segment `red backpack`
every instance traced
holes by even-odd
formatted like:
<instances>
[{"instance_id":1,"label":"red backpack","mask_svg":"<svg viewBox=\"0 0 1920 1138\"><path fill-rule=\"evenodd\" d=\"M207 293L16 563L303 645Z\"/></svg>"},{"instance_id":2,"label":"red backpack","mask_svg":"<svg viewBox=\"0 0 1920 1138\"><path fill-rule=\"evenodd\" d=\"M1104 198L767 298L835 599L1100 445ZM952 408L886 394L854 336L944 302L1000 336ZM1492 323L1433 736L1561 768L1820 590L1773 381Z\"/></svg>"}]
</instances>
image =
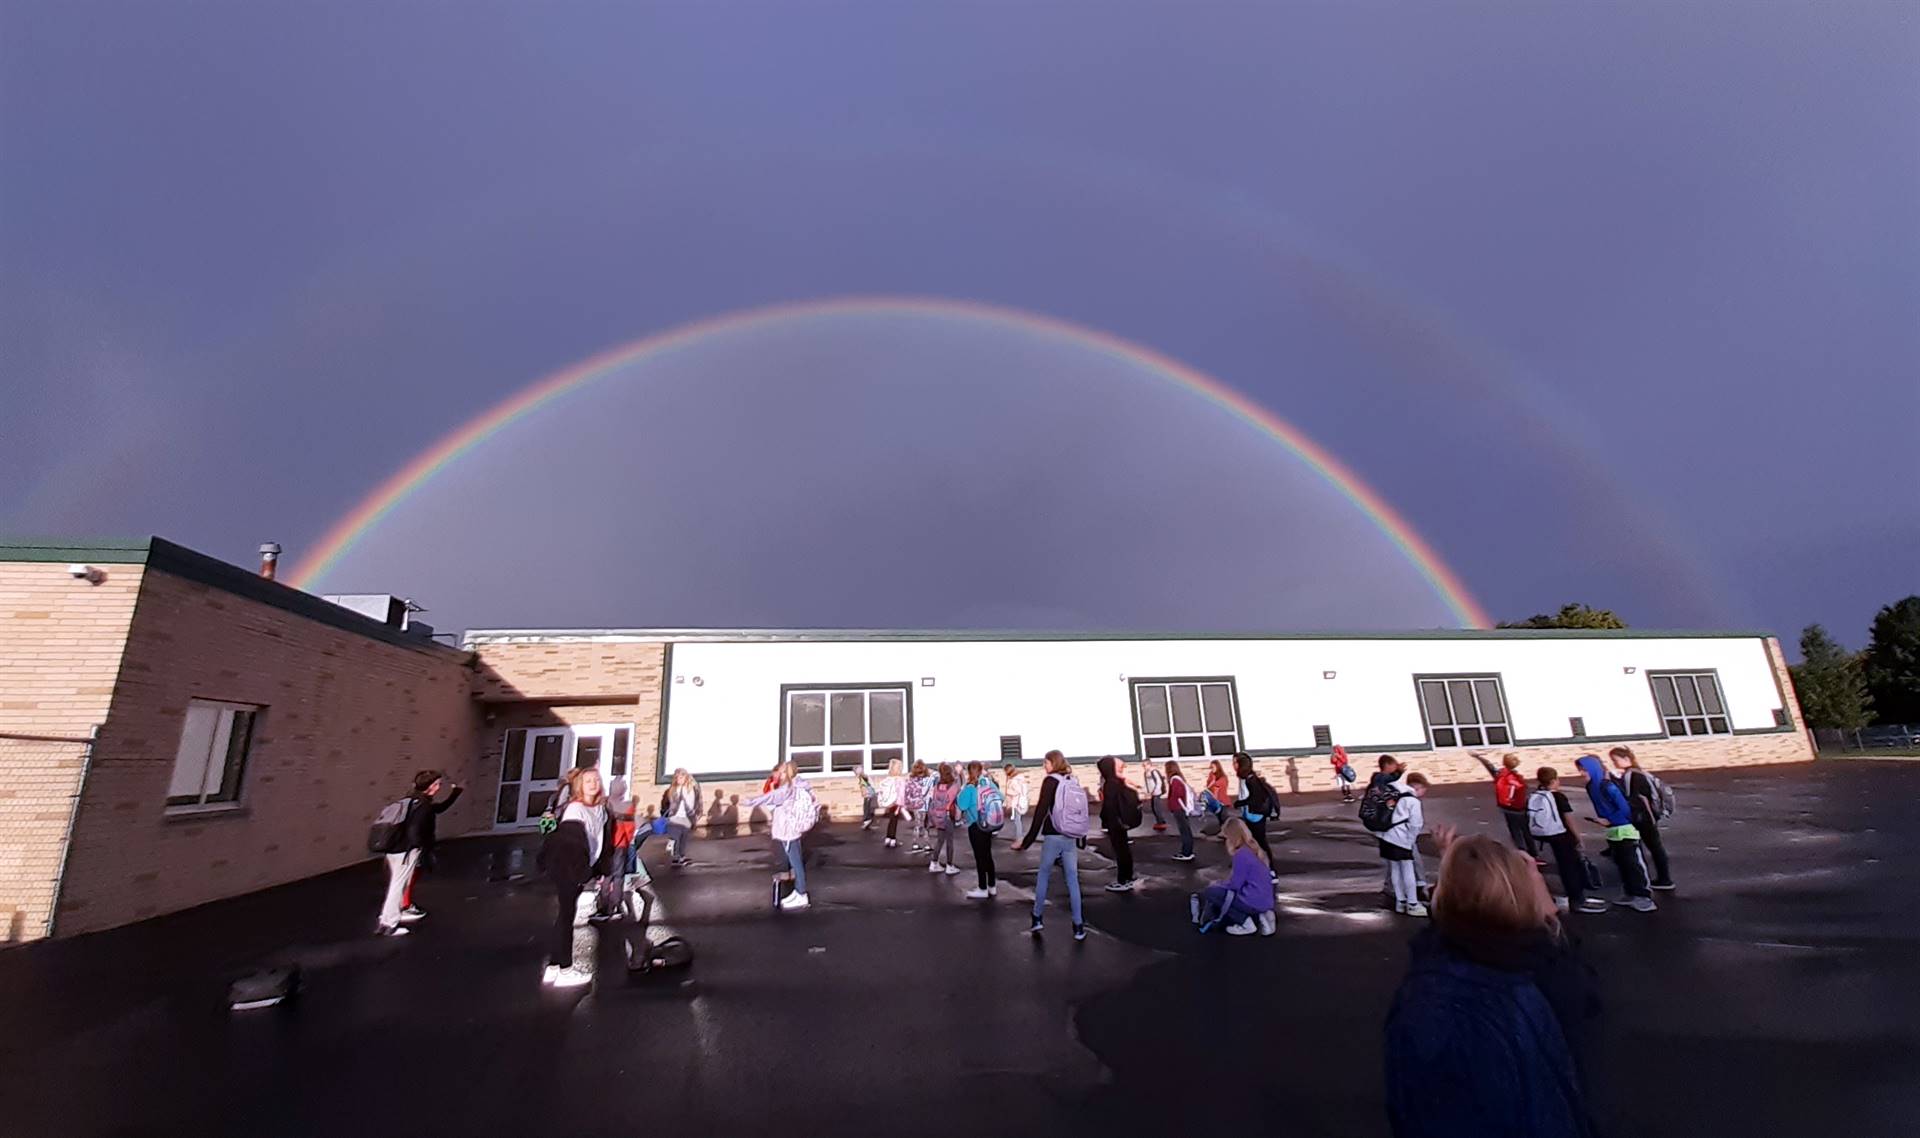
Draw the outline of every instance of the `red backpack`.
<instances>
[{"instance_id":1,"label":"red backpack","mask_svg":"<svg viewBox=\"0 0 1920 1138\"><path fill-rule=\"evenodd\" d=\"M1496 804L1505 809L1525 811L1528 807L1529 789L1525 779L1516 769L1504 768L1495 776Z\"/></svg>"}]
</instances>

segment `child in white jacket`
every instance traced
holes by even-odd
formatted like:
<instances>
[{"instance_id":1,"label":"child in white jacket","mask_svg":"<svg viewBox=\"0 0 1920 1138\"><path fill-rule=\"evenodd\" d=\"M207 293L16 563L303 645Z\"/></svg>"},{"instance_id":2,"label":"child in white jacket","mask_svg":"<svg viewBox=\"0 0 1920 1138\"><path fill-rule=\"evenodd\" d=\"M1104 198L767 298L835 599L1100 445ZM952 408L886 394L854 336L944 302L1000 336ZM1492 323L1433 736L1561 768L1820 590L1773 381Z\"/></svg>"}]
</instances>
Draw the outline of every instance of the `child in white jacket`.
<instances>
[{"instance_id":1,"label":"child in white jacket","mask_svg":"<svg viewBox=\"0 0 1920 1138\"><path fill-rule=\"evenodd\" d=\"M1379 854L1387 864L1393 886L1396 911L1413 917L1426 917L1429 911L1419 898L1414 862L1414 851L1418 838L1424 827L1424 814L1421 800L1427 792L1429 783L1423 774L1411 773L1403 781L1405 791L1394 804L1391 826L1379 836Z\"/></svg>"}]
</instances>

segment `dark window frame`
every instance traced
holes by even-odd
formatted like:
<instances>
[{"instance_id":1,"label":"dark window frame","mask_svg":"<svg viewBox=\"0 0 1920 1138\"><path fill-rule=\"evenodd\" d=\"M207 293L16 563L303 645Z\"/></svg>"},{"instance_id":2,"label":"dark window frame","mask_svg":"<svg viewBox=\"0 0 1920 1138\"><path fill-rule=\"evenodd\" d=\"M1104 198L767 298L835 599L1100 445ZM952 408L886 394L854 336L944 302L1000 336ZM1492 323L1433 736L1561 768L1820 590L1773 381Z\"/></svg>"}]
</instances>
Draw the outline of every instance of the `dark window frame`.
<instances>
[{"instance_id":1,"label":"dark window frame","mask_svg":"<svg viewBox=\"0 0 1920 1138\"><path fill-rule=\"evenodd\" d=\"M1735 733L1724 689L1716 668L1662 668L1644 672L1656 718L1661 728L1661 738L1680 739L1730 735ZM1688 713L1679 698L1677 682L1675 686L1677 715L1669 716L1662 710L1658 696L1657 680L1665 679L1672 683L1680 676L1693 680L1698 695L1698 680L1703 676L1711 679L1720 707L1718 714L1706 711L1704 705L1698 714ZM1673 726L1677 720L1685 729L1676 733ZM1692 721L1698 721L1704 729L1695 731ZM1713 725L1716 719L1721 725L1716 729Z\"/></svg>"},{"instance_id":2,"label":"dark window frame","mask_svg":"<svg viewBox=\"0 0 1920 1138\"><path fill-rule=\"evenodd\" d=\"M259 734L260 721L267 711L267 705L206 697L190 697L188 703L189 712L196 704L212 708L222 717L232 716L236 723L228 728L227 753L219 758L220 781L216 790L210 793L204 790L207 774L214 764L210 738L209 750L201 767L200 782L202 793L195 795L167 795L162 806L168 814L187 814L238 809L242 805L246 773L251 762L251 753ZM169 770L169 781L178 768L180 760L179 750L187 729L187 714L182 715L181 740L176 741L174 761ZM244 731L237 730L239 717L245 715Z\"/></svg>"},{"instance_id":3,"label":"dark window frame","mask_svg":"<svg viewBox=\"0 0 1920 1138\"><path fill-rule=\"evenodd\" d=\"M1239 698L1237 677L1230 675L1206 676L1129 677L1127 684L1127 711L1135 744L1134 752L1142 762L1163 763L1167 758L1205 762L1213 758L1229 758L1232 752L1218 753L1213 745L1215 740L1231 735L1234 750L1245 751L1247 747L1244 718ZM1142 731L1138 690L1143 686L1163 685L1194 684L1201 704L1202 728L1199 732L1173 731L1171 690L1168 694L1169 731L1152 733L1154 738L1167 738L1174 753L1168 756L1149 756L1146 744L1147 734ZM1199 690L1210 684L1225 685L1228 689L1230 712L1234 720L1231 732L1225 733L1212 730L1206 722L1204 693ZM1180 753L1180 743L1184 735L1203 740L1200 754Z\"/></svg>"},{"instance_id":4,"label":"dark window frame","mask_svg":"<svg viewBox=\"0 0 1920 1138\"><path fill-rule=\"evenodd\" d=\"M1413 676L1413 694L1429 747L1434 750L1503 747L1517 746L1512 720L1512 705L1504 683L1504 674L1500 672L1476 672L1472 673L1420 673ZM1453 722L1437 725L1432 722L1427 703L1426 683L1439 683ZM1473 685L1483 681L1493 682L1503 715L1499 720L1487 720L1479 707L1479 692ZM1475 720L1464 724L1453 699L1451 683L1466 682L1475 702ZM1504 738L1493 739L1493 730L1497 728ZM1466 738L1467 732L1475 732L1477 739L1470 741ZM1440 736L1443 731L1451 741L1442 742Z\"/></svg>"},{"instance_id":5,"label":"dark window frame","mask_svg":"<svg viewBox=\"0 0 1920 1138\"><path fill-rule=\"evenodd\" d=\"M821 752L822 770L802 769L802 773L814 778L851 778L857 773L855 768L839 769L834 764L834 753L856 749L853 745L832 743L832 693L862 692L870 696L876 692L898 692L902 694L902 743L877 743L869 738L857 746L867 758L866 771L884 773L887 763L873 764L875 751L900 751L904 768L910 769L914 760L915 743L913 694L918 680L781 684L779 690L779 718L775 753L778 761L785 762L790 752L788 744L790 698L793 694L817 692L828 695L826 721L822 724L826 741L820 748L807 748ZM870 732L872 719L871 698L864 701L866 730Z\"/></svg>"}]
</instances>

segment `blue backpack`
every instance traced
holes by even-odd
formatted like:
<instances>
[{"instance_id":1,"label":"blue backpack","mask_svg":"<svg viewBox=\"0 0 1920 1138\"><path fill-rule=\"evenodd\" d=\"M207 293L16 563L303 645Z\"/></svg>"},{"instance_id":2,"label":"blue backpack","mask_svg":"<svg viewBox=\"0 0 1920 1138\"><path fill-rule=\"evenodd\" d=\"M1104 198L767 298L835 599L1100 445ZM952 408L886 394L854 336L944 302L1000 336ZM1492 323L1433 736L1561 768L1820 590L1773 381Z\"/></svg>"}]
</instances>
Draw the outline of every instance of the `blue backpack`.
<instances>
[{"instance_id":1,"label":"blue backpack","mask_svg":"<svg viewBox=\"0 0 1920 1138\"><path fill-rule=\"evenodd\" d=\"M977 786L976 826L983 831L990 833L998 832L1004 825L1007 817L1004 799L996 785L990 781L983 781Z\"/></svg>"}]
</instances>

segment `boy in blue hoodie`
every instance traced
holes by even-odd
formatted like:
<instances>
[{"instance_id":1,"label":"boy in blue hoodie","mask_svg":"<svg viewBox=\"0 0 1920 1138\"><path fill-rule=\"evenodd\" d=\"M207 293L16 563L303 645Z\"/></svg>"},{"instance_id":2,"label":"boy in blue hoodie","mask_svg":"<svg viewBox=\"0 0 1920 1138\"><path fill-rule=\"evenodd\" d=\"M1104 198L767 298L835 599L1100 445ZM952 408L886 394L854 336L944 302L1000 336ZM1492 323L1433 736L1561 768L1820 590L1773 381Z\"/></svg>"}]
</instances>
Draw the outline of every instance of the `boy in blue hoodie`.
<instances>
[{"instance_id":1,"label":"boy in blue hoodie","mask_svg":"<svg viewBox=\"0 0 1920 1138\"><path fill-rule=\"evenodd\" d=\"M1595 811L1605 828L1609 856L1618 869L1626 896L1620 903L1641 912L1654 911L1657 907L1653 899L1640 848L1639 834L1632 822L1631 806L1618 784L1608 777L1599 757L1589 754L1579 758L1576 764L1587 780L1586 789Z\"/></svg>"}]
</instances>

